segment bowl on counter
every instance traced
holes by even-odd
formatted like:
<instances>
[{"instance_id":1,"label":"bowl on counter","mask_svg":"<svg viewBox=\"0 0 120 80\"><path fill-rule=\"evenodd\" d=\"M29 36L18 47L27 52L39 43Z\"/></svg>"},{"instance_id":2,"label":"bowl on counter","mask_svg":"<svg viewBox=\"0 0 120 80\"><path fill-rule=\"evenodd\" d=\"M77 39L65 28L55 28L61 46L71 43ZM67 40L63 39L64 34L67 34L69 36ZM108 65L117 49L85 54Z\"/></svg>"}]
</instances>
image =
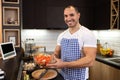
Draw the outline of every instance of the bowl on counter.
<instances>
[{"instance_id":1,"label":"bowl on counter","mask_svg":"<svg viewBox=\"0 0 120 80\"><path fill-rule=\"evenodd\" d=\"M108 57L112 57L114 53L114 50L110 48L105 48L101 47L100 50L101 55Z\"/></svg>"},{"instance_id":2,"label":"bowl on counter","mask_svg":"<svg viewBox=\"0 0 120 80\"><path fill-rule=\"evenodd\" d=\"M44 53L40 53L33 56L35 57L33 58L35 63L41 67L47 66L45 65L49 63L50 63L52 58L51 59L51 55L49 54Z\"/></svg>"}]
</instances>

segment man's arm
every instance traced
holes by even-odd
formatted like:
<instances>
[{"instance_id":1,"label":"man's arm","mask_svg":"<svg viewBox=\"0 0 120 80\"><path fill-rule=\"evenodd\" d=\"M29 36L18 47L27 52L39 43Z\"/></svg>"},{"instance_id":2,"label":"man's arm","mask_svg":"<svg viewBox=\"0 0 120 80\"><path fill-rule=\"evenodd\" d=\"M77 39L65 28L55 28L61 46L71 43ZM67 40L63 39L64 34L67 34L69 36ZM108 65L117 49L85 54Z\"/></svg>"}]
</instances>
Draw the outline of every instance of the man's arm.
<instances>
[{"instance_id":1,"label":"man's arm","mask_svg":"<svg viewBox=\"0 0 120 80\"><path fill-rule=\"evenodd\" d=\"M53 64L49 64L46 66L50 67L59 68L65 68L63 67L70 68L74 68L87 67L92 66L95 60L96 54L96 50L97 52L96 48L92 47L84 47L83 49L84 55L85 56L75 61L67 62L63 62L62 60L55 57L54 57L56 61L57 62ZM59 51L59 46L58 49ZM72 57L72 56L71 55L71 57Z\"/></svg>"},{"instance_id":2,"label":"man's arm","mask_svg":"<svg viewBox=\"0 0 120 80\"><path fill-rule=\"evenodd\" d=\"M58 58L60 58L60 55L61 49L59 45L57 45L54 52L54 56Z\"/></svg>"},{"instance_id":3,"label":"man's arm","mask_svg":"<svg viewBox=\"0 0 120 80\"><path fill-rule=\"evenodd\" d=\"M97 52L96 48L92 47L84 47L83 50L83 52L85 56L75 61L69 62L65 62L63 63L64 67L75 68L83 67L87 67L92 66L95 60L96 54L96 50Z\"/></svg>"}]
</instances>

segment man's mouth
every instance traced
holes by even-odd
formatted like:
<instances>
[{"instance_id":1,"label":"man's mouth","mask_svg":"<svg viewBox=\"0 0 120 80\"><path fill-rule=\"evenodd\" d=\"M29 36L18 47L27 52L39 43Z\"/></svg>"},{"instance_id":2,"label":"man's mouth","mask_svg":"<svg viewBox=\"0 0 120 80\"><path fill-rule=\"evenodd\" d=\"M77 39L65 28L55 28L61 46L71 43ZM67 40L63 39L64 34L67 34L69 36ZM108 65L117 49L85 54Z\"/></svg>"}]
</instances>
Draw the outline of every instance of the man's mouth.
<instances>
[{"instance_id":1,"label":"man's mouth","mask_svg":"<svg viewBox=\"0 0 120 80\"><path fill-rule=\"evenodd\" d=\"M73 21L70 21L66 23L70 24L73 23L71 22Z\"/></svg>"},{"instance_id":2,"label":"man's mouth","mask_svg":"<svg viewBox=\"0 0 120 80\"><path fill-rule=\"evenodd\" d=\"M74 22L74 20L71 20L66 22L69 24L70 24Z\"/></svg>"}]
</instances>

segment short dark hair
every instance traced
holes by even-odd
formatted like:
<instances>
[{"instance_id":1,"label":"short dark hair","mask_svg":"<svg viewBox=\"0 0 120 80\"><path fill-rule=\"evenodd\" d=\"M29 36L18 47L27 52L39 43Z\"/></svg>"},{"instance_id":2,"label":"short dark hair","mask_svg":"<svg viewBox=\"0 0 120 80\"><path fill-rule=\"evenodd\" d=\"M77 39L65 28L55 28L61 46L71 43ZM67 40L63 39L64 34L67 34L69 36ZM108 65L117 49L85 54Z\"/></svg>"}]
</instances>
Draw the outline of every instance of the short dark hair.
<instances>
[{"instance_id":1,"label":"short dark hair","mask_svg":"<svg viewBox=\"0 0 120 80\"><path fill-rule=\"evenodd\" d=\"M73 7L78 14L79 12L79 11L77 7L72 5L68 5L70 6L67 6L63 9L66 10L64 9L69 8Z\"/></svg>"}]
</instances>

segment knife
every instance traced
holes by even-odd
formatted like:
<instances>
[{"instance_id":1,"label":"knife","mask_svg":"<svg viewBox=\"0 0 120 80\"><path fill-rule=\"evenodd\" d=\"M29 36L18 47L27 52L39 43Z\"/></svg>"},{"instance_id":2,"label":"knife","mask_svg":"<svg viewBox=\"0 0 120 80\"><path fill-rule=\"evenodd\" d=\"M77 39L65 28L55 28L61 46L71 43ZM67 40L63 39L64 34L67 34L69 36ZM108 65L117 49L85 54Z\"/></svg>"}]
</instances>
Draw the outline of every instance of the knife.
<instances>
[{"instance_id":1,"label":"knife","mask_svg":"<svg viewBox=\"0 0 120 80\"><path fill-rule=\"evenodd\" d=\"M39 80L47 73L48 69L44 69L46 70L44 71L39 75L39 79L37 80Z\"/></svg>"}]
</instances>

